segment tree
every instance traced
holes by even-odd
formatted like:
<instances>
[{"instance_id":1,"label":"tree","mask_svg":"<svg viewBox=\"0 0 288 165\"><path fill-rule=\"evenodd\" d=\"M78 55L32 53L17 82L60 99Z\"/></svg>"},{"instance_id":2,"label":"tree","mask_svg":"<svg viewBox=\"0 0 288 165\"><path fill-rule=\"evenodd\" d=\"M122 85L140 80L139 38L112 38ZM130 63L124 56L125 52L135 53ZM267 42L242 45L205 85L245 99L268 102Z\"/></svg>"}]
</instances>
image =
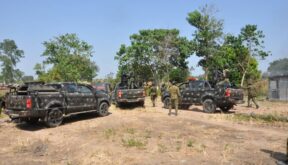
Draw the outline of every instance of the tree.
<instances>
[{"instance_id":1,"label":"tree","mask_svg":"<svg viewBox=\"0 0 288 165\"><path fill-rule=\"evenodd\" d=\"M215 11L213 7L211 6L205 5L204 7L199 10L196 10L190 13L188 13L188 17L186 18L189 24L196 28L195 32L193 34L194 37L193 42L197 57L202 57L202 58L198 63L199 67L200 65L204 70L206 79L208 79L208 67L213 60L212 59L215 54L217 54L220 46L220 42L219 42L222 36L223 32L223 22L222 20L218 20L214 15Z\"/></svg>"},{"instance_id":2,"label":"tree","mask_svg":"<svg viewBox=\"0 0 288 165\"><path fill-rule=\"evenodd\" d=\"M24 51L19 49L14 41L15 40L4 39L3 42L0 42L0 61L2 62L1 66L2 70L1 74L3 75L1 76L5 84L6 83L13 83L20 80L22 75L24 74L18 69L14 69L16 68L16 64L20 61L20 59L24 57Z\"/></svg>"},{"instance_id":3,"label":"tree","mask_svg":"<svg viewBox=\"0 0 288 165\"><path fill-rule=\"evenodd\" d=\"M186 60L192 53L192 44L185 38L179 36L179 31L176 29L156 29L152 30L140 30L138 34L134 34L130 36L131 44L130 46L122 45L121 46L115 57L115 59L119 61L119 69L118 76L123 73L128 73L132 71L135 73L133 74L141 77L138 79L147 80L153 78L156 83L162 80L167 76L173 67L176 67L184 69L188 68L188 64Z\"/></svg>"},{"instance_id":4,"label":"tree","mask_svg":"<svg viewBox=\"0 0 288 165\"><path fill-rule=\"evenodd\" d=\"M257 57L261 57L263 59L270 54L262 49L264 48L263 43L264 45L263 38L264 36L262 31L258 31L256 25L247 25L241 29L241 33L237 36L234 36L230 34L225 37L223 45L219 49L218 53L214 55L208 67L210 71L216 69L220 70L229 69L229 77L232 82L236 84L243 86L245 79L259 79L261 75L260 71L258 69L258 64Z\"/></svg>"},{"instance_id":5,"label":"tree","mask_svg":"<svg viewBox=\"0 0 288 165\"><path fill-rule=\"evenodd\" d=\"M32 76L23 76L22 79L23 82L30 82L34 80L34 77Z\"/></svg>"},{"instance_id":6,"label":"tree","mask_svg":"<svg viewBox=\"0 0 288 165\"><path fill-rule=\"evenodd\" d=\"M243 72L241 81L241 85L242 87L245 79L245 77L251 66L252 65L253 67L253 58L250 57L261 57L259 58L264 59L271 53L269 52L264 51L264 40L263 40L265 36L263 33L263 31L257 29L257 25L246 25L245 27L241 29L241 33L240 33L239 37L242 43L245 45L249 52L249 55L244 58L242 63L241 68Z\"/></svg>"},{"instance_id":7,"label":"tree","mask_svg":"<svg viewBox=\"0 0 288 165\"><path fill-rule=\"evenodd\" d=\"M90 59L93 53L93 47L86 42L79 39L76 34L65 34L54 38L54 40L46 41L42 44L45 46L45 50L42 55L46 58L41 66L41 64L36 64L34 68L38 77L38 79L46 81L90 81L96 76L99 69L95 62ZM47 64L53 66L46 72L44 68Z\"/></svg>"},{"instance_id":8,"label":"tree","mask_svg":"<svg viewBox=\"0 0 288 165\"><path fill-rule=\"evenodd\" d=\"M270 75L288 74L288 58L284 58L282 59L276 60L270 63L270 66L268 67L268 71Z\"/></svg>"},{"instance_id":9,"label":"tree","mask_svg":"<svg viewBox=\"0 0 288 165\"><path fill-rule=\"evenodd\" d=\"M186 81L188 76L189 76L189 72L188 69L175 68L171 70L169 74L170 80L171 81L176 81L178 83Z\"/></svg>"}]
</instances>

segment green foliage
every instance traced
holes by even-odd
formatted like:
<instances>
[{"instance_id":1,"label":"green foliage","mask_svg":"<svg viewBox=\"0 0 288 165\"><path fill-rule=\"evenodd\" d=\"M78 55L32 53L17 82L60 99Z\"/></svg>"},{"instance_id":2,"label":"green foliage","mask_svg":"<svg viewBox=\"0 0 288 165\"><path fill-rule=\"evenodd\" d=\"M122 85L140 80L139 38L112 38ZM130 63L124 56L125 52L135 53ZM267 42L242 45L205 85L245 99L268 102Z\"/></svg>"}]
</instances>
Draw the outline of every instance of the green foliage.
<instances>
[{"instance_id":1,"label":"green foliage","mask_svg":"<svg viewBox=\"0 0 288 165\"><path fill-rule=\"evenodd\" d=\"M19 69L15 69L16 65L20 60L20 59L24 57L24 51L19 49L14 41L15 40L4 39L3 42L0 42L0 61L2 62L1 67L2 71L1 73L1 77L0 77L4 83L12 83L16 82L21 81L23 74Z\"/></svg>"},{"instance_id":2,"label":"green foliage","mask_svg":"<svg viewBox=\"0 0 288 165\"><path fill-rule=\"evenodd\" d=\"M127 138L129 139L122 139L122 142L123 146L128 147L135 147L139 149L145 149L145 147L147 144L148 143L139 139L131 138Z\"/></svg>"},{"instance_id":3,"label":"green foliage","mask_svg":"<svg viewBox=\"0 0 288 165\"><path fill-rule=\"evenodd\" d=\"M131 44L130 46L121 45L121 46L115 57L115 59L119 61L119 71L116 77L118 77L123 73L128 73L132 71L134 72L134 75L138 75L141 79L146 81L152 79L157 82L164 79L166 74L167 76L173 67L176 67L184 69L188 68L188 64L186 60L192 53L192 44L185 38L179 36L179 31L176 29L156 29L152 30L140 30L138 34L134 34L130 36Z\"/></svg>"},{"instance_id":4,"label":"green foliage","mask_svg":"<svg viewBox=\"0 0 288 165\"><path fill-rule=\"evenodd\" d=\"M177 81L175 82L180 83L186 81L188 76L189 76L189 71L187 69L175 68L171 70L169 74L170 80L171 81Z\"/></svg>"},{"instance_id":5,"label":"green foliage","mask_svg":"<svg viewBox=\"0 0 288 165\"><path fill-rule=\"evenodd\" d=\"M93 47L86 42L79 39L76 34L65 34L54 38L54 40L46 41L42 44L45 46L45 50L42 55L46 58L42 64L36 64L34 68L39 80L48 81L89 81L91 82L93 78L97 75L98 70L98 66L90 59L92 57L93 51L92 52ZM53 65L46 73L45 69L45 65Z\"/></svg>"},{"instance_id":6,"label":"green foliage","mask_svg":"<svg viewBox=\"0 0 288 165\"><path fill-rule=\"evenodd\" d=\"M222 38L223 31L222 33L223 27L223 21L218 19L214 16L215 10L210 6L207 5L200 9L200 11L196 10L190 13L188 13L188 17L186 18L190 25L191 25L196 28L195 32L193 34L194 37L193 42L194 47L196 51L196 55L203 58L198 62L199 66L203 66L201 67L206 68L210 65L211 62L211 58L218 52L220 45L221 44L217 41Z\"/></svg>"},{"instance_id":7,"label":"green foliage","mask_svg":"<svg viewBox=\"0 0 288 165\"><path fill-rule=\"evenodd\" d=\"M224 42L219 49L219 50L213 57L209 64L208 69L211 71L216 69L220 70L229 69L229 78L232 83L237 84L243 86L244 80L251 79L256 80L260 79L261 75L260 71L258 69L258 62L256 58L259 57L263 59L270 54L262 49L265 47L263 46L264 42L262 40L264 36L262 31L257 30L257 25L246 25L241 31L241 32L238 36L228 35L224 38Z\"/></svg>"},{"instance_id":8,"label":"green foliage","mask_svg":"<svg viewBox=\"0 0 288 165\"><path fill-rule=\"evenodd\" d=\"M30 82L34 80L34 77L32 76L23 76L22 79L23 82Z\"/></svg>"},{"instance_id":9,"label":"green foliage","mask_svg":"<svg viewBox=\"0 0 288 165\"><path fill-rule=\"evenodd\" d=\"M270 72L270 74L287 74L288 72L288 58L284 58L282 59L276 60L270 63L270 66L268 68L268 72Z\"/></svg>"}]
</instances>

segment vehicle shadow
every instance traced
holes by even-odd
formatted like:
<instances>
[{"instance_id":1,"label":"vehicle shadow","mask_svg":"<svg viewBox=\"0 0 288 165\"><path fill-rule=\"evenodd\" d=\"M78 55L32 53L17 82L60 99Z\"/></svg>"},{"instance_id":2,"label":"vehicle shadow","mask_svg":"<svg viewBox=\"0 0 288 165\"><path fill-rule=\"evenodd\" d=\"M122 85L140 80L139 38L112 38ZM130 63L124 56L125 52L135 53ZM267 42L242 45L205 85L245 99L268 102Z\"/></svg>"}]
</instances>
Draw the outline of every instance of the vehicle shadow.
<instances>
[{"instance_id":1,"label":"vehicle shadow","mask_svg":"<svg viewBox=\"0 0 288 165\"><path fill-rule=\"evenodd\" d=\"M276 152L269 150L265 149L261 149L261 151L265 153L270 154L270 157L276 160L276 164L284 164L282 165L288 164L288 158L286 154L280 152Z\"/></svg>"},{"instance_id":2,"label":"vehicle shadow","mask_svg":"<svg viewBox=\"0 0 288 165\"><path fill-rule=\"evenodd\" d=\"M118 107L117 108L117 109L122 110L133 110L137 108L145 108L145 106L143 107L140 105L136 103L131 103L129 104L124 104Z\"/></svg>"},{"instance_id":3,"label":"vehicle shadow","mask_svg":"<svg viewBox=\"0 0 288 165\"><path fill-rule=\"evenodd\" d=\"M97 118L101 118L98 114L93 112L88 112L90 113L85 113L70 115L64 118L62 124L59 126L57 127L60 127L64 125L69 124L80 121L93 119ZM38 131L43 129L48 128L45 124L44 121L40 121L34 124L29 124L25 122L17 121L18 120L12 122L15 123L17 128L26 131ZM107 116L111 115L113 113L109 112ZM52 129L54 128L50 128L48 129Z\"/></svg>"},{"instance_id":4,"label":"vehicle shadow","mask_svg":"<svg viewBox=\"0 0 288 165\"><path fill-rule=\"evenodd\" d=\"M191 105L189 109L184 109L180 108L180 110L189 111L197 112L206 113L203 111L204 110L197 107L192 107L191 109ZM218 113L223 114L233 114L236 112L233 110L231 110L227 112L223 112L218 108L217 108L215 113L213 114L220 114Z\"/></svg>"}]
</instances>

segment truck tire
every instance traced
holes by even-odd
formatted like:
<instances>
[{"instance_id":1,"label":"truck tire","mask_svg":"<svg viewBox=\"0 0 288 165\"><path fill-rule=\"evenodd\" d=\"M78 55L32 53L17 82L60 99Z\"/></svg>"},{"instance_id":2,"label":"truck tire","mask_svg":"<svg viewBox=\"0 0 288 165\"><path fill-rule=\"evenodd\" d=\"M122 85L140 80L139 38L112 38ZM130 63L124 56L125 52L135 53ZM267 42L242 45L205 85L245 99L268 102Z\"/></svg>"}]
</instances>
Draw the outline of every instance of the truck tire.
<instances>
[{"instance_id":1,"label":"truck tire","mask_svg":"<svg viewBox=\"0 0 288 165\"><path fill-rule=\"evenodd\" d=\"M62 123L63 119L63 115L62 111L58 108L54 108L48 112L45 118L45 123L49 128L50 126L50 128L59 126Z\"/></svg>"},{"instance_id":2,"label":"truck tire","mask_svg":"<svg viewBox=\"0 0 288 165\"><path fill-rule=\"evenodd\" d=\"M220 111L227 112L234 107L232 106L234 105L224 105L226 106L222 106L218 107L222 110Z\"/></svg>"},{"instance_id":3,"label":"truck tire","mask_svg":"<svg viewBox=\"0 0 288 165\"><path fill-rule=\"evenodd\" d=\"M165 109L169 109L170 102L170 98L168 97L167 96L164 100L164 107Z\"/></svg>"},{"instance_id":4,"label":"truck tire","mask_svg":"<svg viewBox=\"0 0 288 165\"><path fill-rule=\"evenodd\" d=\"M108 115L108 110L109 106L106 102L102 102L101 104L100 102L98 113L99 116L103 117Z\"/></svg>"},{"instance_id":5,"label":"truck tire","mask_svg":"<svg viewBox=\"0 0 288 165\"><path fill-rule=\"evenodd\" d=\"M206 113L214 113L216 110L216 106L213 100L211 99L205 99L203 103L203 111Z\"/></svg>"},{"instance_id":6,"label":"truck tire","mask_svg":"<svg viewBox=\"0 0 288 165\"><path fill-rule=\"evenodd\" d=\"M139 106L144 107L145 103L146 102L143 101L139 102Z\"/></svg>"}]
</instances>

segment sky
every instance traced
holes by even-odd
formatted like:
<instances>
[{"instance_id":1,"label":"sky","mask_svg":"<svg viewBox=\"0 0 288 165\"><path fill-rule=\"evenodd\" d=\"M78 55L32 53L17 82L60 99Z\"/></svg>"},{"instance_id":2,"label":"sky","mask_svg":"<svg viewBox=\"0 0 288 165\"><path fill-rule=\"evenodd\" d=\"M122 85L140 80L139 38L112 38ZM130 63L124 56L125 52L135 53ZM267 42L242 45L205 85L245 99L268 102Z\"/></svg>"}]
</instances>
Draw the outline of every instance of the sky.
<instances>
[{"instance_id":1,"label":"sky","mask_svg":"<svg viewBox=\"0 0 288 165\"><path fill-rule=\"evenodd\" d=\"M170 29L175 28L179 29L182 36L192 39L192 35L195 29L186 21L187 14L206 4L215 6L217 9L216 17L224 20L224 32L237 35L246 24L256 24L259 30L263 31L265 35L265 50L270 51L272 55L264 60L259 60L259 69L263 72L267 71L270 62L282 58L288 57L288 0L265 1L261 0L240 0L236 1L226 0L104 0L19 0L0 0L0 43L5 39L10 39L14 40L19 48L24 50L25 56L17 66L20 70L24 71L25 75L35 75L33 68L36 63L41 63L44 59L41 55L44 50L43 42L48 41L60 35L68 33L76 33L80 39L85 41L92 45L94 52L93 59L100 68L97 78L102 78L111 72L116 73L118 68L118 64L114 57L121 44L129 44L129 36L143 29L156 29L161 28ZM199 59L194 54L188 59L190 67L194 67L193 75L199 75L203 73L201 68L196 66Z\"/></svg>"}]
</instances>

